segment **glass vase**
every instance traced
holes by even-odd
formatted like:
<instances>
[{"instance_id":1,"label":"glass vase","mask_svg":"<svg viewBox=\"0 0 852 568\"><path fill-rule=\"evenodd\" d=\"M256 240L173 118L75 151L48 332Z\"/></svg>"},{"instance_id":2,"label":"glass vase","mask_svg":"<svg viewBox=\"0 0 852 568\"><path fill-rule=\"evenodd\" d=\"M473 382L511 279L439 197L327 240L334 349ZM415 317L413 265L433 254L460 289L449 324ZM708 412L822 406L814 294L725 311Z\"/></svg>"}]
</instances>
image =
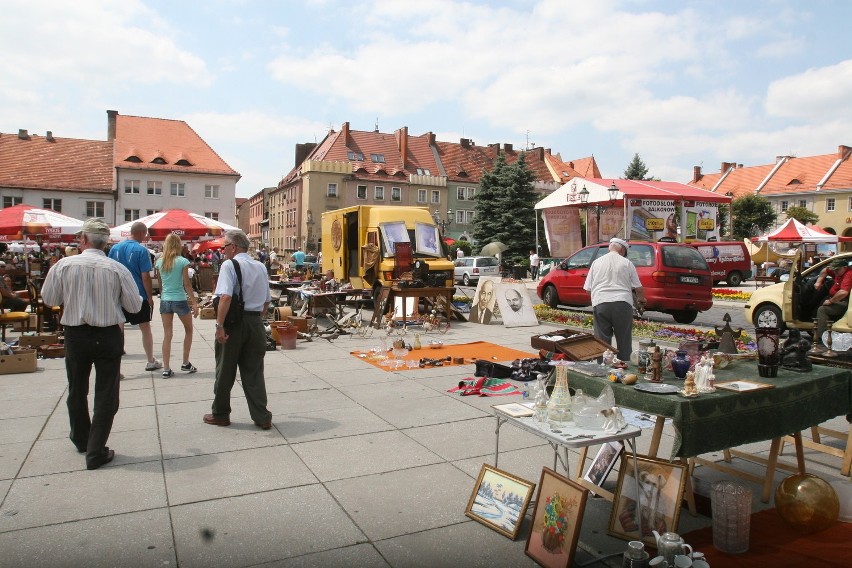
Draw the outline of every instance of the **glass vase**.
<instances>
[{"instance_id":1,"label":"glass vase","mask_svg":"<svg viewBox=\"0 0 852 568\"><path fill-rule=\"evenodd\" d=\"M547 413L549 425L554 428L559 427L563 427L573 420L571 409L571 398L568 385L568 367L564 364L555 364L556 375L555 384L547 406Z\"/></svg>"}]
</instances>

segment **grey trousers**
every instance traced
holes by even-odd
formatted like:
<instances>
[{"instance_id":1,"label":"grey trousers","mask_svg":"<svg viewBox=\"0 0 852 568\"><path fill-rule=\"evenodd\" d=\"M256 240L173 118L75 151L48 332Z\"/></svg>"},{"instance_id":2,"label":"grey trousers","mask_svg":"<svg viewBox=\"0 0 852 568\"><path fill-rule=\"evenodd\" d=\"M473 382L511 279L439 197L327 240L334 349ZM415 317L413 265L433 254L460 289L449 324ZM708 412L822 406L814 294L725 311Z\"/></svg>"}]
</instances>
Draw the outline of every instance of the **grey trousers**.
<instances>
[{"instance_id":1,"label":"grey trousers","mask_svg":"<svg viewBox=\"0 0 852 568\"><path fill-rule=\"evenodd\" d=\"M848 306L848 301L840 303L820 306L817 311L817 330L816 330L818 342L821 344L823 334L826 330L828 325L828 321L835 321L846 313Z\"/></svg>"},{"instance_id":2,"label":"grey trousers","mask_svg":"<svg viewBox=\"0 0 852 568\"><path fill-rule=\"evenodd\" d=\"M596 337L610 344L614 334L618 348L617 357L623 361L629 361L632 350L632 338L633 306L627 302L609 302L593 306L593 330Z\"/></svg>"}]
</instances>

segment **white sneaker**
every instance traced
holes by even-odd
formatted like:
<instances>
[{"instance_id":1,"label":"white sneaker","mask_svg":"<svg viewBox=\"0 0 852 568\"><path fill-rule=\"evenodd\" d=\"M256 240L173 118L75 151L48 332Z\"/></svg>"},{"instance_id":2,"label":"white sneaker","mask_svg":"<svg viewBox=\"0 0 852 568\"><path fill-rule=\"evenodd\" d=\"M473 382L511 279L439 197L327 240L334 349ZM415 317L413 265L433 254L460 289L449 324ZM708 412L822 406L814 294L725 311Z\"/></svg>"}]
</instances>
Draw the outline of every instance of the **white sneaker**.
<instances>
[{"instance_id":1,"label":"white sneaker","mask_svg":"<svg viewBox=\"0 0 852 568\"><path fill-rule=\"evenodd\" d=\"M156 359L155 358L152 362L148 362L146 365L145 370L148 371L153 371L162 368L162 366L161 362Z\"/></svg>"}]
</instances>

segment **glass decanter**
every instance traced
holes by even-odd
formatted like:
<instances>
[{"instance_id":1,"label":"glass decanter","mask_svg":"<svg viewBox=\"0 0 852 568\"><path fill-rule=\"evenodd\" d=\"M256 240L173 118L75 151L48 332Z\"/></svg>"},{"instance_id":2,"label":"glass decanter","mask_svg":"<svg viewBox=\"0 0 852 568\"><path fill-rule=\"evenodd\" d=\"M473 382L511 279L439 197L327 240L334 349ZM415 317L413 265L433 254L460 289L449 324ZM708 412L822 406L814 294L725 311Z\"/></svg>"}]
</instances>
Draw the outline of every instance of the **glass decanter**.
<instances>
[{"instance_id":1,"label":"glass decanter","mask_svg":"<svg viewBox=\"0 0 852 568\"><path fill-rule=\"evenodd\" d=\"M538 373L537 378L537 391L535 395L535 421L542 424L547 422L547 413L548 397L546 387L548 374L544 373Z\"/></svg>"},{"instance_id":2,"label":"glass decanter","mask_svg":"<svg viewBox=\"0 0 852 568\"><path fill-rule=\"evenodd\" d=\"M573 420L571 409L571 398L568 385L568 366L564 362L554 363L556 374L556 380L555 385L547 405L547 410L548 422L552 428L563 427Z\"/></svg>"}]
</instances>

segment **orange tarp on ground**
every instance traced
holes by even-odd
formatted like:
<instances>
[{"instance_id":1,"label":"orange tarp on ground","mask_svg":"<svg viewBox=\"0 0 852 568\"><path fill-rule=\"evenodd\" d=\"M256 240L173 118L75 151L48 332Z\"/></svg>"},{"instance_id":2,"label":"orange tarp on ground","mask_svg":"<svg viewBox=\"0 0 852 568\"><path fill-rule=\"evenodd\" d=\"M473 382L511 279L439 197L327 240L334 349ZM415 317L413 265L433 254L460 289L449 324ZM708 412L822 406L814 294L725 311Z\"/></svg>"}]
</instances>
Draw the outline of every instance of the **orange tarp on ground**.
<instances>
[{"instance_id":1,"label":"orange tarp on ground","mask_svg":"<svg viewBox=\"0 0 852 568\"><path fill-rule=\"evenodd\" d=\"M510 362L516 359L538 357L537 352L530 353L504 347L488 342L483 341L459 344L446 344L439 348L429 348L429 341L441 339L420 337L424 347L419 350L412 350L401 360L410 361L418 361L423 358L436 359L451 357L449 362L444 362L442 366L457 366L475 363L478 358L497 362ZM387 369L391 368L381 366L381 360L369 358L369 353L362 351L355 351L350 353L380 368ZM464 358L464 363L453 363L453 358ZM414 338L404 337L405 342L410 344ZM368 355L366 358L361 355Z\"/></svg>"}]
</instances>

